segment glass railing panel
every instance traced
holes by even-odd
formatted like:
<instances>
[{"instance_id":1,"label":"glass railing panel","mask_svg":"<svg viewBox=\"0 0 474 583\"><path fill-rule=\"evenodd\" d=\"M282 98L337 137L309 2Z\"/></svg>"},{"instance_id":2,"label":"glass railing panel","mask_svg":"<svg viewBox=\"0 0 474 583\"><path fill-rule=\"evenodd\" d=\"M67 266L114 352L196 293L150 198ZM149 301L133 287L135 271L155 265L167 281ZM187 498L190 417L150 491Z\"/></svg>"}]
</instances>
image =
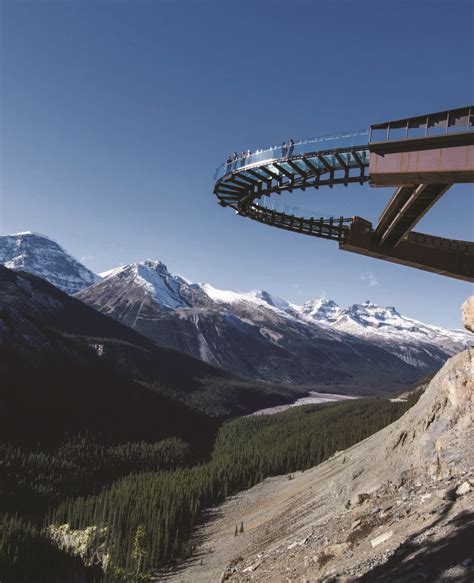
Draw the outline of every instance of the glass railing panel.
<instances>
[{"instance_id":1,"label":"glass railing panel","mask_svg":"<svg viewBox=\"0 0 474 583\"><path fill-rule=\"evenodd\" d=\"M448 131L469 131L469 108L455 112L450 112L448 120Z\"/></svg>"},{"instance_id":2,"label":"glass railing panel","mask_svg":"<svg viewBox=\"0 0 474 583\"><path fill-rule=\"evenodd\" d=\"M388 128L373 128L371 133L370 140L372 142L379 142L386 141L388 136Z\"/></svg>"},{"instance_id":3,"label":"glass railing panel","mask_svg":"<svg viewBox=\"0 0 474 583\"><path fill-rule=\"evenodd\" d=\"M320 150L327 150L336 149L358 145L368 142L369 130L359 130L361 131L348 132L317 137L300 140L295 140L294 144L287 143L284 145L275 145L269 148L257 150L239 157L235 160L220 165L216 171L215 175L215 179L219 179L226 174L238 170L246 166L250 166L261 163L266 163L283 158L314 152ZM322 165L318 160L318 166Z\"/></svg>"},{"instance_id":4,"label":"glass railing panel","mask_svg":"<svg viewBox=\"0 0 474 583\"><path fill-rule=\"evenodd\" d=\"M390 127L389 138L391 140L397 140L406 139L408 134L408 127L406 126L404 127Z\"/></svg>"},{"instance_id":5,"label":"glass railing panel","mask_svg":"<svg viewBox=\"0 0 474 583\"><path fill-rule=\"evenodd\" d=\"M473 106L454 110L447 112L442 112L399 121L382 124L372 127L370 138L370 142L385 141L391 141L438 136L446 134L473 131L474 124L473 115Z\"/></svg>"}]
</instances>

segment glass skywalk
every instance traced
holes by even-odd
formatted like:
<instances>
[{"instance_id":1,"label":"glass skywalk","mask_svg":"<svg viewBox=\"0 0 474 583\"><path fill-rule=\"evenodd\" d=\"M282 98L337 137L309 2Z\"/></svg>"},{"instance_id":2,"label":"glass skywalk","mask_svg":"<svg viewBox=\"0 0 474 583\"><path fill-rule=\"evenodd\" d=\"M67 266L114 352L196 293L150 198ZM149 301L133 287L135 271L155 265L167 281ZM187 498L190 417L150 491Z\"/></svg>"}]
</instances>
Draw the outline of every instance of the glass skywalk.
<instances>
[{"instance_id":1,"label":"glass skywalk","mask_svg":"<svg viewBox=\"0 0 474 583\"><path fill-rule=\"evenodd\" d=\"M288 141L284 144L241 155L220 165L215 172L214 180L218 180L236 171L241 172L247 168L251 168L263 164L268 165L268 169L278 175L282 173L281 168L288 172L295 173L295 168L282 161L288 158L296 157L318 152L325 152L369 144L369 130L358 130L299 140L292 144ZM309 167L304 161L296 159L291 161L303 172L311 171L311 165L314 165L314 169L328 170L328 166L335 170L344 169L344 165L351 166L359 166L361 162L368 165L369 148L357 151L361 160L357 160L351 152L342 153L337 156L326 152L323 156L304 156L310 163ZM280 168L271 166L271 162L281 160L279 164Z\"/></svg>"}]
</instances>

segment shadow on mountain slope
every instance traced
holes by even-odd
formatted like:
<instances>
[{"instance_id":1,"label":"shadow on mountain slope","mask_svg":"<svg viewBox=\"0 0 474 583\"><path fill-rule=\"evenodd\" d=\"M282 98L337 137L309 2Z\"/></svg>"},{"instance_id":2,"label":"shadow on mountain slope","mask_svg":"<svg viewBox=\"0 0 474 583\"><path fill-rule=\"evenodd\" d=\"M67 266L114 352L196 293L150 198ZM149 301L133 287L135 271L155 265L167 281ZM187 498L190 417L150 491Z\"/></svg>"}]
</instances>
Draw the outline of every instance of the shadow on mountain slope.
<instances>
[{"instance_id":1,"label":"shadow on mountain slope","mask_svg":"<svg viewBox=\"0 0 474 583\"><path fill-rule=\"evenodd\" d=\"M358 579L362 583L384 582L389 581L393 583L409 583L421 581L434 581L438 582L449 581L474 581L474 554L473 550L474 532L474 512L463 511L451 520L450 525L455 528L451 533L436 539L432 536L424 536L423 531L416 532L405 541L385 563L377 566Z\"/></svg>"}]
</instances>

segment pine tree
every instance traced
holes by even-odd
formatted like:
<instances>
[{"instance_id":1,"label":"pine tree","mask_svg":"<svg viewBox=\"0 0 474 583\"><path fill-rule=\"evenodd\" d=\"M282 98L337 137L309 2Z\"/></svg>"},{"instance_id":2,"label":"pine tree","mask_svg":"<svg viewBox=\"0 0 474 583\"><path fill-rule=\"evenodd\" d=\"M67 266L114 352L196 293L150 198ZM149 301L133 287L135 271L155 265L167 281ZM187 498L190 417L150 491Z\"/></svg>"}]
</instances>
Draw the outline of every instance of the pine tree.
<instances>
[{"instance_id":1,"label":"pine tree","mask_svg":"<svg viewBox=\"0 0 474 583\"><path fill-rule=\"evenodd\" d=\"M135 574L138 580L142 572L142 568L143 560L147 553L145 537L145 529L141 524L137 529L135 535L133 543L132 552L132 558L134 562L135 570Z\"/></svg>"}]
</instances>

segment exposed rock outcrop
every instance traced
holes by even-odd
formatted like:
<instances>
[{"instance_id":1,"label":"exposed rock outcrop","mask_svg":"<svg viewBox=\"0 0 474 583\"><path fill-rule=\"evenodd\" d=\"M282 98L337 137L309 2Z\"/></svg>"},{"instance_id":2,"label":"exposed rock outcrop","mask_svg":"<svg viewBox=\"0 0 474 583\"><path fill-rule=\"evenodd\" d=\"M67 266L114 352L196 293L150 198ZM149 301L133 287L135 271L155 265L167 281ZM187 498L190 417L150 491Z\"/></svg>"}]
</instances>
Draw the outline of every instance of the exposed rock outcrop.
<instances>
[{"instance_id":1,"label":"exposed rock outcrop","mask_svg":"<svg viewBox=\"0 0 474 583\"><path fill-rule=\"evenodd\" d=\"M468 298L463 304L462 308L463 322L464 327L471 332L474 332L474 295Z\"/></svg>"}]
</instances>

